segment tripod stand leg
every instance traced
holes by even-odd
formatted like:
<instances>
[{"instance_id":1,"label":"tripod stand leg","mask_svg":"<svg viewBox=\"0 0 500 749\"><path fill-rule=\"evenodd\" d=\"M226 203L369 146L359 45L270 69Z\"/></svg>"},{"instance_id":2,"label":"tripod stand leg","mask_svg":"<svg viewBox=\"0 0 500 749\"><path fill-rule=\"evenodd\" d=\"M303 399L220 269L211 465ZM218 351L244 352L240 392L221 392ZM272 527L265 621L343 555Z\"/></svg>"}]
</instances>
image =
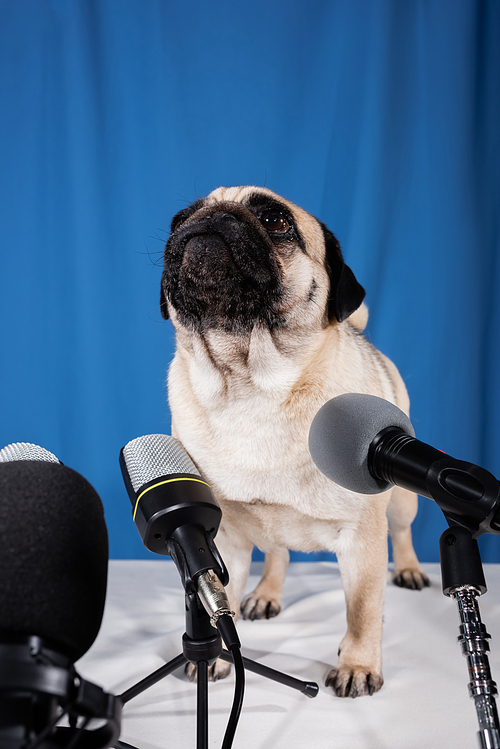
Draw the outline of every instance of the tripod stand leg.
<instances>
[{"instance_id":1,"label":"tripod stand leg","mask_svg":"<svg viewBox=\"0 0 500 749\"><path fill-rule=\"evenodd\" d=\"M318 694L319 688L318 684L314 682L306 682L302 681L247 658L243 656L243 663L246 670L256 673L279 683L297 690L309 697L314 697ZM219 657L229 663L235 663L230 652L223 650Z\"/></svg>"},{"instance_id":2,"label":"tripod stand leg","mask_svg":"<svg viewBox=\"0 0 500 749\"><path fill-rule=\"evenodd\" d=\"M186 663L187 659L182 653L180 655L168 662L151 674L140 681L118 696L124 704L162 679Z\"/></svg>"}]
</instances>

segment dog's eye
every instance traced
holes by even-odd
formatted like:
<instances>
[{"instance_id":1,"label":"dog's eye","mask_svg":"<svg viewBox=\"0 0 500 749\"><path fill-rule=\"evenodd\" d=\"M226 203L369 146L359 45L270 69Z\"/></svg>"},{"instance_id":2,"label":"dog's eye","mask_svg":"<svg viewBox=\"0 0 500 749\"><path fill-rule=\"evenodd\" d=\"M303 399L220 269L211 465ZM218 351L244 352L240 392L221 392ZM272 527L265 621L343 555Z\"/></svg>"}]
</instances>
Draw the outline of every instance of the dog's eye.
<instances>
[{"instance_id":1,"label":"dog's eye","mask_svg":"<svg viewBox=\"0 0 500 749\"><path fill-rule=\"evenodd\" d=\"M270 210L262 214L261 219L260 217L261 222L268 232L275 234L283 234L287 232L290 227L289 221L287 219L283 214L277 211Z\"/></svg>"}]
</instances>

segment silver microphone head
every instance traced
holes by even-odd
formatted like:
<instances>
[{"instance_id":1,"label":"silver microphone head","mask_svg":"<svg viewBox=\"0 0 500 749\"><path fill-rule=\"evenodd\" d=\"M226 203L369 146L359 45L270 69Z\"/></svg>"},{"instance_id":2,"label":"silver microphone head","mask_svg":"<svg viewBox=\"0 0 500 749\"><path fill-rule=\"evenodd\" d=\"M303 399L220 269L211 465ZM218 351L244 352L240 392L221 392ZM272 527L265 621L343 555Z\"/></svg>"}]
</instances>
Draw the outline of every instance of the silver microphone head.
<instances>
[{"instance_id":1,"label":"silver microphone head","mask_svg":"<svg viewBox=\"0 0 500 749\"><path fill-rule=\"evenodd\" d=\"M199 471L178 440L169 435L159 434L143 435L134 439L127 444L122 451L127 470L132 487L136 493L144 485L160 477L172 474L189 474L200 476Z\"/></svg>"},{"instance_id":2,"label":"silver microphone head","mask_svg":"<svg viewBox=\"0 0 500 749\"><path fill-rule=\"evenodd\" d=\"M0 450L0 462L29 461L39 461L60 463L57 457L49 451L37 445L29 443L20 442L9 444Z\"/></svg>"}]
</instances>

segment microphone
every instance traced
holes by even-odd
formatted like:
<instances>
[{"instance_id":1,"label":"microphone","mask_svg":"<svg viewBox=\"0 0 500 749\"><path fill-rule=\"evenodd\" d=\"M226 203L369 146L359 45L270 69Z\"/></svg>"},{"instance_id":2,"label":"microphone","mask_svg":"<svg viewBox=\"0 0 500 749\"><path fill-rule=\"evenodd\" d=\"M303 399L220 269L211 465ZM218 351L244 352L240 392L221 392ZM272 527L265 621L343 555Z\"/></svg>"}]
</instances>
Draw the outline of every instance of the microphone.
<instances>
[{"instance_id":1,"label":"microphone","mask_svg":"<svg viewBox=\"0 0 500 749\"><path fill-rule=\"evenodd\" d=\"M441 451L416 439L410 419L398 408L384 399L365 394L347 393L332 399L321 408L313 420L309 435L309 448L312 459L321 472L340 486L362 494L373 494L385 491L392 485L398 485L436 501L450 524L462 525L471 531L474 539L485 532L496 534L500 533L500 483L492 474L479 466L450 457Z\"/></svg>"},{"instance_id":2,"label":"microphone","mask_svg":"<svg viewBox=\"0 0 500 749\"><path fill-rule=\"evenodd\" d=\"M78 740L83 749L99 749L110 746L119 736L121 703L99 687L80 678L74 668L74 662L85 654L96 638L102 621L107 584L108 540L101 500L93 488L81 475L60 463L52 453L36 445L15 443L0 450L0 636L0 745L6 749L48 749L65 747ZM84 730L90 718L104 719L106 724L95 730ZM64 713L69 715L70 727L55 727Z\"/></svg>"},{"instance_id":3,"label":"microphone","mask_svg":"<svg viewBox=\"0 0 500 749\"><path fill-rule=\"evenodd\" d=\"M235 690L233 704L222 747L231 746L242 707L245 681L244 662L240 651L241 645L234 623L234 618L224 586L229 582L228 572L213 540L219 527L222 513L209 485L203 478L179 441L169 435L153 434L135 438L120 451L120 464L125 485L131 501L133 518L146 548L159 554L170 555L178 568L185 591L186 631L183 637L183 657L197 667L199 710L204 711L202 693L204 684L206 689L207 669L222 653L222 639L231 655L235 668ZM198 741L205 746L206 715L198 725Z\"/></svg>"},{"instance_id":4,"label":"microphone","mask_svg":"<svg viewBox=\"0 0 500 749\"><path fill-rule=\"evenodd\" d=\"M237 636L233 625L226 633L228 617L234 617L224 587L229 581L228 572L213 540L220 525L221 511L209 485L203 479L196 467L179 442L170 435L152 434L137 438L128 443L120 452L120 465L133 510L133 518L146 548L156 553L171 556L177 567L187 595L197 594L209 616L212 626L218 628L228 647L236 641Z\"/></svg>"}]
</instances>

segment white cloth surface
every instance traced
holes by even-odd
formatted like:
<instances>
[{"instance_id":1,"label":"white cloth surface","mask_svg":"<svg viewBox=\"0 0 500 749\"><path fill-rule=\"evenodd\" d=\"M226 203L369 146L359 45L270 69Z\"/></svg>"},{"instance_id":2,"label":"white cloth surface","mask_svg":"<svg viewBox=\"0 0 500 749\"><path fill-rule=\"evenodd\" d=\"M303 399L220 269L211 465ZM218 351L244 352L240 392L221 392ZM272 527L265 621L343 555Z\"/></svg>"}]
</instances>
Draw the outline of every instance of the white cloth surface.
<instances>
[{"instance_id":1,"label":"white cloth surface","mask_svg":"<svg viewBox=\"0 0 500 749\"><path fill-rule=\"evenodd\" d=\"M309 747L317 749L476 749L477 719L473 700L469 698L467 665L457 642L459 619L456 603L442 595L439 564L423 565L433 586L422 591L405 590L388 583L384 611L383 657L385 686L373 697L338 698L323 684L330 667L336 662L337 647L345 631L345 604L338 566L332 562L292 563L287 573L281 614L271 620L237 622L243 655L303 680L317 681L320 693L312 699L292 689L247 671L244 705L233 745L234 749L288 749ZM185 629L183 589L176 568L169 559L150 560L111 560L103 625L92 648L77 664L78 673L117 695L180 653ZM141 749L186 749L196 746L196 686L188 681L182 668L124 705L121 739ZM479 601L481 617L492 637L489 657L493 680L500 681L500 565L484 565L488 591ZM225 680L208 684L209 748L221 746L233 698L234 674ZM247 589L252 590L260 578L262 563L253 563Z\"/></svg>"}]
</instances>

